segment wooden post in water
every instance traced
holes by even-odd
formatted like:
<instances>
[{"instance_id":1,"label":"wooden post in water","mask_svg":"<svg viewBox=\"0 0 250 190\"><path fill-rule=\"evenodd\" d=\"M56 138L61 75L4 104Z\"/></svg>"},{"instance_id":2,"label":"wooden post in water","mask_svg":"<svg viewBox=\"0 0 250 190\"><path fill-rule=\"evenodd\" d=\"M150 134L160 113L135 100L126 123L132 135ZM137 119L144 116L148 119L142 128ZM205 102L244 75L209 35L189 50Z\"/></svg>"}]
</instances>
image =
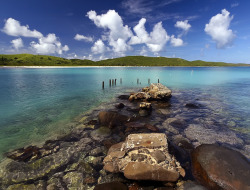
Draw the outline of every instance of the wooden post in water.
<instances>
[{"instance_id":1,"label":"wooden post in water","mask_svg":"<svg viewBox=\"0 0 250 190\"><path fill-rule=\"evenodd\" d=\"M114 84L114 79L112 79L112 87Z\"/></svg>"},{"instance_id":2,"label":"wooden post in water","mask_svg":"<svg viewBox=\"0 0 250 190\"><path fill-rule=\"evenodd\" d=\"M148 84L150 84L150 79L148 79Z\"/></svg>"},{"instance_id":3,"label":"wooden post in water","mask_svg":"<svg viewBox=\"0 0 250 190\"><path fill-rule=\"evenodd\" d=\"M102 83L102 89L104 89L104 80Z\"/></svg>"},{"instance_id":4,"label":"wooden post in water","mask_svg":"<svg viewBox=\"0 0 250 190\"><path fill-rule=\"evenodd\" d=\"M158 82L159 84L159 80L158 78Z\"/></svg>"},{"instance_id":5,"label":"wooden post in water","mask_svg":"<svg viewBox=\"0 0 250 190\"><path fill-rule=\"evenodd\" d=\"M115 86L116 84L117 78L116 80L115 78Z\"/></svg>"},{"instance_id":6,"label":"wooden post in water","mask_svg":"<svg viewBox=\"0 0 250 190\"><path fill-rule=\"evenodd\" d=\"M139 84L139 79L137 77L137 84Z\"/></svg>"},{"instance_id":7,"label":"wooden post in water","mask_svg":"<svg viewBox=\"0 0 250 190\"><path fill-rule=\"evenodd\" d=\"M109 86L111 86L111 79L109 79Z\"/></svg>"}]
</instances>

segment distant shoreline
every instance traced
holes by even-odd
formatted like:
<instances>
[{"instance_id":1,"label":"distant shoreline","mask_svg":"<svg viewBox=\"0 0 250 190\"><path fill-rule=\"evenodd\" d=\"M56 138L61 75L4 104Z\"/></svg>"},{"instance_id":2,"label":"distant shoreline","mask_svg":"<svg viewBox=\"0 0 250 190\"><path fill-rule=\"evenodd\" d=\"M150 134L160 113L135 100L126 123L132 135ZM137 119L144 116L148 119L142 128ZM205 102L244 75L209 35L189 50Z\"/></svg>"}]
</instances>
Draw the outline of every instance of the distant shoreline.
<instances>
[{"instance_id":1,"label":"distant shoreline","mask_svg":"<svg viewBox=\"0 0 250 190\"><path fill-rule=\"evenodd\" d=\"M0 66L0 68L39 68L43 69L48 68L101 68L118 67L123 67L121 68L128 67L205 67L203 68L208 67L243 67L241 66ZM250 67L250 66L246 65L248 66L243 66L246 67Z\"/></svg>"},{"instance_id":2,"label":"distant shoreline","mask_svg":"<svg viewBox=\"0 0 250 190\"><path fill-rule=\"evenodd\" d=\"M96 61L89 60L85 59L84 60L80 59L68 59L59 57L42 55L22 54L18 54L8 55L0 54L0 66L13 67L26 67L31 68L29 67L37 68L44 67L57 68L74 67L78 68L95 67L249 67L250 64L238 63L213 62L198 60L190 61L183 59L179 58L157 57L132 56L121 57L115 58Z\"/></svg>"}]
</instances>

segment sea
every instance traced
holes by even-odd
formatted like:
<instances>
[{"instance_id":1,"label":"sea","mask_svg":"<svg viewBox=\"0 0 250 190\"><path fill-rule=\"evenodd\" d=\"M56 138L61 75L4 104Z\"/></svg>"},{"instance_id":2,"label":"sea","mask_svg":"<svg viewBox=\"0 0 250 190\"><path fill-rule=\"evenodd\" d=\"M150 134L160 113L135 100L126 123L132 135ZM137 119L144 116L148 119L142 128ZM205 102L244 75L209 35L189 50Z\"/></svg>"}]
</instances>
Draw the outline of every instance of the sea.
<instances>
[{"instance_id":1,"label":"sea","mask_svg":"<svg viewBox=\"0 0 250 190\"><path fill-rule=\"evenodd\" d=\"M187 117L209 117L226 126L237 133L241 138L250 143L250 67L90 67L42 68L25 68L21 67L9 68L2 67L0 70L0 161L5 157L6 152L32 144L37 144L45 142L44 141L69 132L79 116L105 103L117 101L116 96L123 94L127 94L138 90L150 84L159 82L171 89L173 93L172 104L176 102L182 102L179 107L186 103L194 102L202 105L210 110L209 114L195 116L193 113ZM116 81L116 85L112 83L112 79ZM104 81L104 88L101 86ZM111 87L109 82L111 79Z\"/></svg>"}]
</instances>

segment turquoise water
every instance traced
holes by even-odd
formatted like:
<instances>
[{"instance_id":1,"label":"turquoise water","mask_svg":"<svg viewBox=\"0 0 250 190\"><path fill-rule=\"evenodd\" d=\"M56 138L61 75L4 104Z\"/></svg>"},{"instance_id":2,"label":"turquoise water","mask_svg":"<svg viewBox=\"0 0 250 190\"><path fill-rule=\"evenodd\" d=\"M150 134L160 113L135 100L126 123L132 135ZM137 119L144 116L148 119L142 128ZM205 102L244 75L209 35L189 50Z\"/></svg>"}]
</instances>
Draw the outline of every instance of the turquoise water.
<instances>
[{"instance_id":1,"label":"turquoise water","mask_svg":"<svg viewBox=\"0 0 250 190\"><path fill-rule=\"evenodd\" d=\"M200 94L207 97L216 113L225 118L236 123L233 128L249 137L250 129L250 67L243 68L233 67L228 68L222 67L141 67L101 67L99 68L0 68L0 160L2 157L3 153L9 150L27 145L33 142L41 142L58 134L67 132L70 128L72 123L77 116L105 102L109 101L118 94L123 92L127 89L134 88L140 88L148 85L149 77L151 83L159 81L169 87L175 92L182 92L181 98L189 98L189 100L200 98ZM110 88L108 84L109 79L117 78L117 85ZM101 85L102 81L105 81L105 88L103 91ZM140 81L137 85L137 77ZM119 82L122 77L122 84Z\"/></svg>"}]
</instances>

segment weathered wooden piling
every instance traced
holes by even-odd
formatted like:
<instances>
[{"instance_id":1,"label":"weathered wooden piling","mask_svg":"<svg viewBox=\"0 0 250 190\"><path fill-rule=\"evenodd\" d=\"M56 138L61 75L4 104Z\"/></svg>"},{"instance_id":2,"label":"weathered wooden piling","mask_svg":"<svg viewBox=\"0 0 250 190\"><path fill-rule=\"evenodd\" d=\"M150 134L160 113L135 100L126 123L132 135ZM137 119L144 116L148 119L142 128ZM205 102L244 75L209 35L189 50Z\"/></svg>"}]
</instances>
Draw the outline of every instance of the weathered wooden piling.
<instances>
[{"instance_id":1,"label":"weathered wooden piling","mask_svg":"<svg viewBox=\"0 0 250 190\"><path fill-rule=\"evenodd\" d=\"M158 78L158 82L159 84L159 80Z\"/></svg>"},{"instance_id":2,"label":"weathered wooden piling","mask_svg":"<svg viewBox=\"0 0 250 190\"><path fill-rule=\"evenodd\" d=\"M114 79L112 79L112 87L114 84Z\"/></svg>"},{"instance_id":3,"label":"weathered wooden piling","mask_svg":"<svg viewBox=\"0 0 250 190\"><path fill-rule=\"evenodd\" d=\"M109 79L109 86L111 86L111 79Z\"/></svg>"},{"instance_id":4,"label":"weathered wooden piling","mask_svg":"<svg viewBox=\"0 0 250 190\"><path fill-rule=\"evenodd\" d=\"M117 78L116 80L115 78L115 86L116 84Z\"/></svg>"},{"instance_id":5,"label":"weathered wooden piling","mask_svg":"<svg viewBox=\"0 0 250 190\"><path fill-rule=\"evenodd\" d=\"M104 80L102 83L102 89L104 89Z\"/></svg>"},{"instance_id":6,"label":"weathered wooden piling","mask_svg":"<svg viewBox=\"0 0 250 190\"><path fill-rule=\"evenodd\" d=\"M150 84L150 79L148 79L148 84Z\"/></svg>"},{"instance_id":7,"label":"weathered wooden piling","mask_svg":"<svg viewBox=\"0 0 250 190\"><path fill-rule=\"evenodd\" d=\"M137 77L137 84L139 84L139 79Z\"/></svg>"}]
</instances>

